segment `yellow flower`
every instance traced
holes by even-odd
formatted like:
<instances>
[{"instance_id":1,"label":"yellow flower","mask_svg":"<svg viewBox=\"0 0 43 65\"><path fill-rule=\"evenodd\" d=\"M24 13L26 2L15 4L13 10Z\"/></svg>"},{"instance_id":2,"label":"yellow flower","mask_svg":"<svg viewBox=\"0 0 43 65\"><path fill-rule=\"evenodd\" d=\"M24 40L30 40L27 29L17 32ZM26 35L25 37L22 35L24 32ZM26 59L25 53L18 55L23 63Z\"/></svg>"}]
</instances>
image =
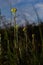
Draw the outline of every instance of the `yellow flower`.
<instances>
[{"instance_id":1,"label":"yellow flower","mask_svg":"<svg viewBox=\"0 0 43 65\"><path fill-rule=\"evenodd\" d=\"M16 25L15 29L19 29L17 28L20 26Z\"/></svg>"},{"instance_id":2,"label":"yellow flower","mask_svg":"<svg viewBox=\"0 0 43 65\"><path fill-rule=\"evenodd\" d=\"M23 31L26 31L26 28L24 26Z\"/></svg>"},{"instance_id":3,"label":"yellow flower","mask_svg":"<svg viewBox=\"0 0 43 65\"><path fill-rule=\"evenodd\" d=\"M32 34L32 37L34 37L34 34Z\"/></svg>"},{"instance_id":4,"label":"yellow flower","mask_svg":"<svg viewBox=\"0 0 43 65\"><path fill-rule=\"evenodd\" d=\"M18 10L16 8L12 8L11 11L12 12L14 13Z\"/></svg>"}]
</instances>

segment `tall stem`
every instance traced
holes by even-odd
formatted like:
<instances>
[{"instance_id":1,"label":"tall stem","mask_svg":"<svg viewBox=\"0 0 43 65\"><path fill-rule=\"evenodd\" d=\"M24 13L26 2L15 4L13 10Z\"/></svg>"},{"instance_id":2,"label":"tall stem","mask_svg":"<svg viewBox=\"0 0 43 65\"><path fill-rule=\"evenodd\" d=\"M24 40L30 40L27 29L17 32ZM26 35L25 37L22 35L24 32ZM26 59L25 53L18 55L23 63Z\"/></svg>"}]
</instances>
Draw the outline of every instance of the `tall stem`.
<instances>
[{"instance_id":1,"label":"tall stem","mask_svg":"<svg viewBox=\"0 0 43 65\"><path fill-rule=\"evenodd\" d=\"M16 48L16 27L15 29L16 25L16 14L15 12L14 21L14 44Z\"/></svg>"}]
</instances>

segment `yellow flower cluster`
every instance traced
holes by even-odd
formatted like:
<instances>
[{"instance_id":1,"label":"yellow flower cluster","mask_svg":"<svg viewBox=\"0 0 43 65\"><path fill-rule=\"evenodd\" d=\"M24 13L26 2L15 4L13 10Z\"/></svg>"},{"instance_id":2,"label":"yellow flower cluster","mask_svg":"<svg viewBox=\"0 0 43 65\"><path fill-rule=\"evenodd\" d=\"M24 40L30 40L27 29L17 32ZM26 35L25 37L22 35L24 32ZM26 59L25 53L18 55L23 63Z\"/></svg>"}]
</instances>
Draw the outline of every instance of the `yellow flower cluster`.
<instances>
[{"instance_id":1,"label":"yellow flower cluster","mask_svg":"<svg viewBox=\"0 0 43 65\"><path fill-rule=\"evenodd\" d=\"M16 13L17 9L16 8L12 8L11 11L12 13Z\"/></svg>"},{"instance_id":2,"label":"yellow flower cluster","mask_svg":"<svg viewBox=\"0 0 43 65\"><path fill-rule=\"evenodd\" d=\"M18 29L19 26L16 24L15 29Z\"/></svg>"},{"instance_id":3,"label":"yellow flower cluster","mask_svg":"<svg viewBox=\"0 0 43 65\"><path fill-rule=\"evenodd\" d=\"M26 28L24 26L23 31L26 31Z\"/></svg>"},{"instance_id":4,"label":"yellow flower cluster","mask_svg":"<svg viewBox=\"0 0 43 65\"><path fill-rule=\"evenodd\" d=\"M32 37L34 37L34 34L32 34Z\"/></svg>"}]
</instances>

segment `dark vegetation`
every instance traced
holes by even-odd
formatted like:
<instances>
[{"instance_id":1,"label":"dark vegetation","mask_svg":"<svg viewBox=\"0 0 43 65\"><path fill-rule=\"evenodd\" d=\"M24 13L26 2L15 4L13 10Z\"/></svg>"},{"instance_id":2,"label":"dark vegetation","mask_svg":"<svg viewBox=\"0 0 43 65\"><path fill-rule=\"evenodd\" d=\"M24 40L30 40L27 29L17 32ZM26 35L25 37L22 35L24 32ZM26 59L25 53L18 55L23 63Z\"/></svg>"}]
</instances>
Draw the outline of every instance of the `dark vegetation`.
<instances>
[{"instance_id":1,"label":"dark vegetation","mask_svg":"<svg viewBox=\"0 0 43 65\"><path fill-rule=\"evenodd\" d=\"M24 27L19 27L17 33L16 31L17 34L17 36L14 32L14 27L12 27L5 29L0 29L1 39L1 43L0 41L1 45L1 52L2 52L0 56L0 65L43 65L43 22L37 25L34 25L34 26L30 24L28 25L26 25L25 29L26 27L26 32L24 31L23 30ZM41 33L40 35L40 31L41 29ZM39 28L40 26L40 30ZM15 34L16 36L15 38ZM15 45L16 43L16 47ZM26 35L25 36L25 34L26 34Z\"/></svg>"}]
</instances>

